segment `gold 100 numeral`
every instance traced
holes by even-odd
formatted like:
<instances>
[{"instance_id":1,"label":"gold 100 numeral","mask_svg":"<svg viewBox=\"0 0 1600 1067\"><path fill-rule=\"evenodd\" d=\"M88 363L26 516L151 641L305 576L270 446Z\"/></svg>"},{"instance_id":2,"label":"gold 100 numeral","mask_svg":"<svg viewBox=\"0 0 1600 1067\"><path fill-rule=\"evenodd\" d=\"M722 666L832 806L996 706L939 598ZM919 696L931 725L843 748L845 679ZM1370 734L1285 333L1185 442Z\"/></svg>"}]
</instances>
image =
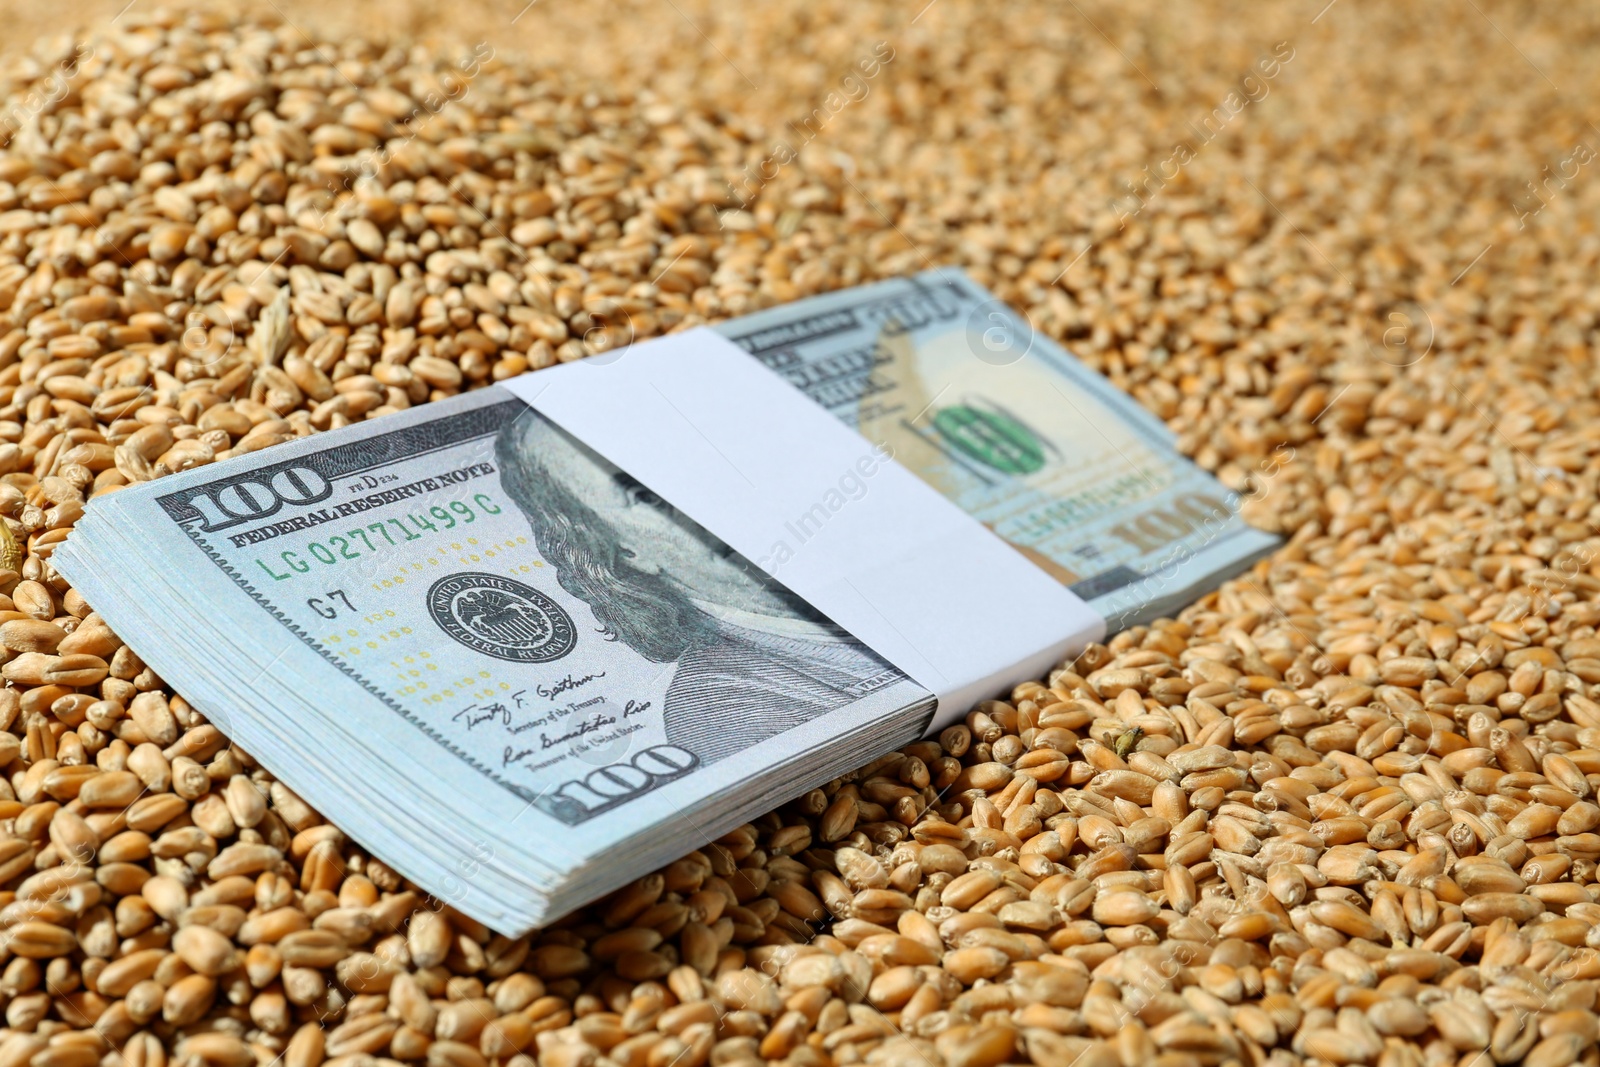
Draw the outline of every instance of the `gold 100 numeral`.
<instances>
[{"instance_id":1,"label":"gold 100 numeral","mask_svg":"<svg viewBox=\"0 0 1600 1067\"><path fill-rule=\"evenodd\" d=\"M1110 528L1108 532L1129 543L1140 553L1152 552L1191 533L1197 528L1213 528L1230 517L1231 512L1223 501L1204 493L1189 493L1175 499L1170 508L1152 508L1133 520Z\"/></svg>"}]
</instances>

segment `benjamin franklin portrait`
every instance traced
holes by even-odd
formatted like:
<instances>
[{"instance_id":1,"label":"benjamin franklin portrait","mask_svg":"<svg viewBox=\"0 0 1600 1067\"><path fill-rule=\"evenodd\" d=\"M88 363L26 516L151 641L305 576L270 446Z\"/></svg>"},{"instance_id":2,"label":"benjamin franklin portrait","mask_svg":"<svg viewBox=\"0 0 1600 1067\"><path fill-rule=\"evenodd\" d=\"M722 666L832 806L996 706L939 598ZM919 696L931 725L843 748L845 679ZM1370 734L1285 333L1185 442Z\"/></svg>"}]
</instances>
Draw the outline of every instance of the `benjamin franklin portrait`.
<instances>
[{"instance_id":1,"label":"benjamin franklin portrait","mask_svg":"<svg viewBox=\"0 0 1600 1067\"><path fill-rule=\"evenodd\" d=\"M710 764L901 680L905 677L703 528L530 408L498 433L496 451L503 486L528 518L539 553L555 568L561 587L587 604L609 640L624 642L649 661L676 665L662 708L667 740Z\"/></svg>"}]
</instances>

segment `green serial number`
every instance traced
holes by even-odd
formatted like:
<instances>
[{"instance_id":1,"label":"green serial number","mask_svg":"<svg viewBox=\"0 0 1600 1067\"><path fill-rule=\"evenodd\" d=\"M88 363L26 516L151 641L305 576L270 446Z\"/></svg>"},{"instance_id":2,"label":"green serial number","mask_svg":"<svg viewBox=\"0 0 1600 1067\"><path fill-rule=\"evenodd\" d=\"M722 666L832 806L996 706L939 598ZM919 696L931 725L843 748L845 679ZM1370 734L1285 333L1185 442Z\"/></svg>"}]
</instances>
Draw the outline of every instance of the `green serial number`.
<instances>
[{"instance_id":1,"label":"green serial number","mask_svg":"<svg viewBox=\"0 0 1600 1067\"><path fill-rule=\"evenodd\" d=\"M312 542L303 551L283 550L272 564L260 558L255 559L256 565L275 581L283 581L312 570L313 563L325 566L338 566L344 561L386 553L388 549L408 542L422 539L426 533L435 533L475 522L480 511L486 515L498 515L502 510L488 495L481 493L473 495L472 504L462 501L453 501L446 506L434 505L425 512L375 522ZM280 573L273 564L287 568L288 573Z\"/></svg>"}]
</instances>

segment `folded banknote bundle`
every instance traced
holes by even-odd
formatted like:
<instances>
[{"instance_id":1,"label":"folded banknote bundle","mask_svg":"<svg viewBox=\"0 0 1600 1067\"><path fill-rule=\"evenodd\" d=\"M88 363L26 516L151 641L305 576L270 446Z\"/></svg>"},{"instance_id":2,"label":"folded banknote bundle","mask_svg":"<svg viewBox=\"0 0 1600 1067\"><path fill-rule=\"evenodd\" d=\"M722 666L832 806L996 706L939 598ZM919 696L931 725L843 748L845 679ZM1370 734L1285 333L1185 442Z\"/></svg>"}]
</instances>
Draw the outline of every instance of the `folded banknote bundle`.
<instances>
[{"instance_id":1,"label":"folded banknote bundle","mask_svg":"<svg viewBox=\"0 0 1600 1067\"><path fill-rule=\"evenodd\" d=\"M295 791L417 885L498 931L518 934L608 892L772 807L955 718L1107 632L1168 612L1270 550L1277 540L1241 523L1221 485L1176 452L1164 426L956 271L938 271L819 297L534 374L488 389L130 487L96 499L53 563L162 678Z\"/></svg>"}]
</instances>

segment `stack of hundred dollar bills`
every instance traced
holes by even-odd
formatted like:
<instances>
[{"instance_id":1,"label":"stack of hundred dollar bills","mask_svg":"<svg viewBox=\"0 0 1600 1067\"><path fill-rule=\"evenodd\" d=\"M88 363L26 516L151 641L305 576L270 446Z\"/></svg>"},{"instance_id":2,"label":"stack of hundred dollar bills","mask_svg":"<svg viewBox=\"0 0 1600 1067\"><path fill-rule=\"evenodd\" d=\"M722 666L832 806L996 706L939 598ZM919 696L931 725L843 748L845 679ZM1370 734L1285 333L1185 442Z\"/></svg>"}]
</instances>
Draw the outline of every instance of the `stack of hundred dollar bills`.
<instances>
[{"instance_id":1,"label":"stack of hundred dollar bills","mask_svg":"<svg viewBox=\"0 0 1600 1067\"><path fill-rule=\"evenodd\" d=\"M772 561L747 559L500 386L129 487L96 500L52 561L124 640L176 691L356 840L430 893L504 934L539 926L934 727L932 695L786 589ZM841 420L1093 607L1111 632L1174 610L1270 550L1277 540L1241 523L1223 487L1175 451L1168 429L957 271L943 270L817 297L721 324L716 330ZM839 482L840 501L866 489L865 473Z\"/></svg>"}]
</instances>

